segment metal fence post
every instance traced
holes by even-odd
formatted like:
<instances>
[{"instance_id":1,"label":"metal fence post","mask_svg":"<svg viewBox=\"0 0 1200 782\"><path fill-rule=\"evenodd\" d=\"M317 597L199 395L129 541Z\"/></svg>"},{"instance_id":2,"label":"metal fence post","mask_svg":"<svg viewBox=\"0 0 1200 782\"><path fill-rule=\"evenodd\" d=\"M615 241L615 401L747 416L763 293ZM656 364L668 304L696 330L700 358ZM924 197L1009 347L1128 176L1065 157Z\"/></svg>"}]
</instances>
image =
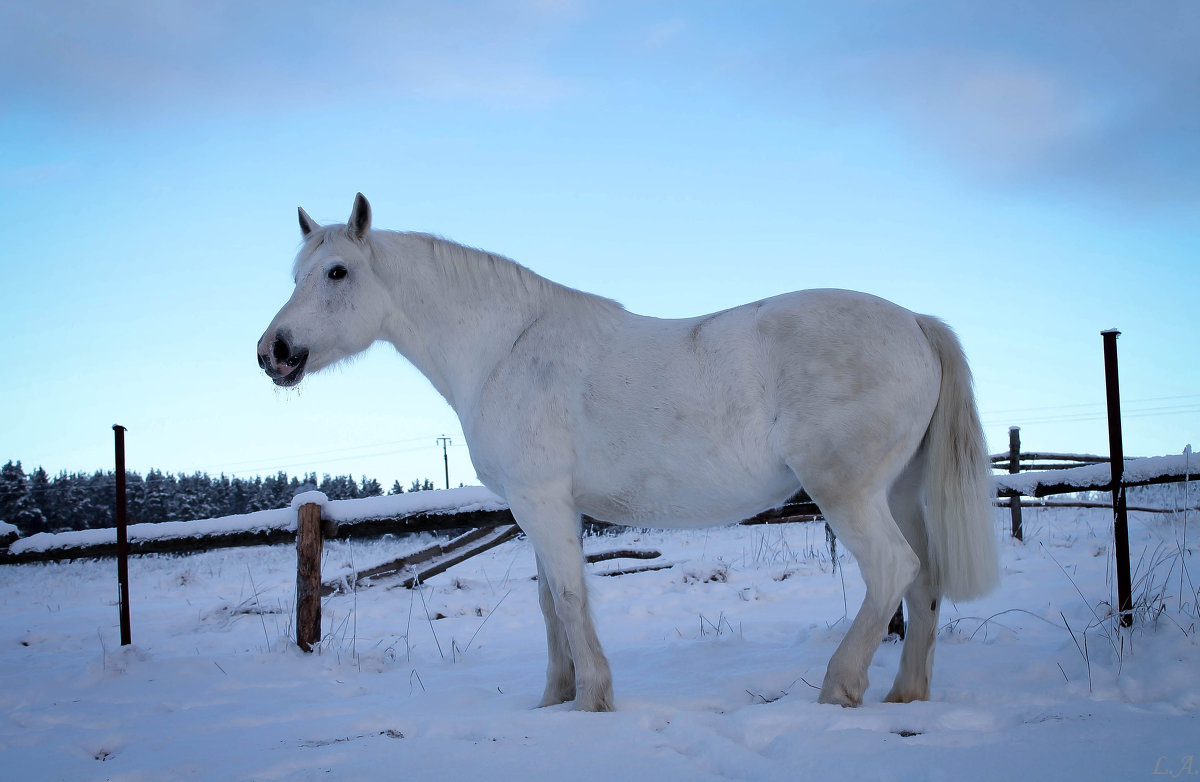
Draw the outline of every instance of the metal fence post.
<instances>
[{"instance_id":1,"label":"metal fence post","mask_svg":"<svg viewBox=\"0 0 1200 782\"><path fill-rule=\"evenodd\" d=\"M114 423L113 428L115 436L116 486L116 504L115 509L116 523L118 580L121 645L131 645L131 637L128 574L127 506L126 489L126 476L124 438L125 427Z\"/></svg>"},{"instance_id":2,"label":"metal fence post","mask_svg":"<svg viewBox=\"0 0 1200 782\"><path fill-rule=\"evenodd\" d=\"M1128 532L1126 502L1126 491L1123 481L1123 452L1116 339L1120 334L1118 329L1102 331L1104 355L1109 435L1111 488L1113 497L1114 521L1114 546L1116 562L1120 624L1125 627L1133 626Z\"/></svg>"},{"instance_id":3,"label":"metal fence post","mask_svg":"<svg viewBox=\"0 0 1200 782\"><path fill-rule=\"evenodd\" d=\"M1009 461L1008 470L1010 474L1020 473L1020 427L1012 426L1009 430ZM1020 500L1020 495L1015 494L1009 498L1009 504L1011 520L1011 536L1019 540L1023 540L1022 514Z\"/></svg>"}]
</instances>

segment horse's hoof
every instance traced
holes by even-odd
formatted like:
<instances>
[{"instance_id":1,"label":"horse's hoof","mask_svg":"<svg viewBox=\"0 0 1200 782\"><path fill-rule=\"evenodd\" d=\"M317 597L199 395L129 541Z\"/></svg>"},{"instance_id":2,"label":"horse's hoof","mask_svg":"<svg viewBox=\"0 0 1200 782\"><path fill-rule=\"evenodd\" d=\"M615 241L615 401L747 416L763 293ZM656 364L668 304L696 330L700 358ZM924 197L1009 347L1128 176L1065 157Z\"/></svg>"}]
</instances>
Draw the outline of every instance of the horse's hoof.
<instances>
[{"instance_id":1,"label":"horse's hoof","mask_svg":"<svg viewBox=\"0 0 1200 782\"><path fill-rule=\"evenodd\" d=\"M919 701L926 701L930 698L928 692L921 693L899 688L894 686L884 699L883 702L888 703L909 703Z\"/></svg>"},{"instance_id":2,"label":"horse's hoof","mask_svg":"<svg viewBox=\"0 0 1200 782\"><path fill-rule=\"evenodd\" d=\"M543 708L557 705L571 701L575 699L575 694L573 691L569 693L552 693L548 692L544 694L540 702L538 703L537 708Z\"/></svg>"},{"instance_id":3,"label":"horse's hoof","mask_svg":"<svg viewBox=\"0 0 1200 782\"><path fill-rule=\"evenodd\" d=\"M862 705L862 700L861 696L857 697L852 696L843 686L824 687L818 698L818 703L825 704L838 705L847 708L857 707Z\"/></svg>"},{"instance_id":4,"label":"horse's hoof","mask_svg":"<svg viewBox=\"0 0 1200 782\"><path fill-rule=\"evenodd\" d=\"M574 703L574 710L597 712L610 712L614 710L612 691L577 696Z\"/></svg>"}]
</instances>

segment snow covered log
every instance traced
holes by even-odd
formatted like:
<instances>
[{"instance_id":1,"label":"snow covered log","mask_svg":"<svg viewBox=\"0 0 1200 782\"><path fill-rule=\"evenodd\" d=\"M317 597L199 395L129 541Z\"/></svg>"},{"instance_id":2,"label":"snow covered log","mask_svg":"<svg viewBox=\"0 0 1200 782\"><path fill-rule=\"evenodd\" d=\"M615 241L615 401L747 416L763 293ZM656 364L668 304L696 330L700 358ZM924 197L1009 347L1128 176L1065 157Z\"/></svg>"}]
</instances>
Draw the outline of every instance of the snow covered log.
<instances>
[{"instance_id":1,"label":"snow covered log","mask_svg":"<svg viewBox=\"0 0 1200 782\"><path fill-rule=\"evenodd\" d=\"M1092 491L1108 491L1112 489L1110 465L1105 462L1070 469L1048 470L996 476L997 496L1028 496L1038 498L1058 494ZM1189 481L1196 479L1197 465L1191 453L1176 455L1124 460L1123 484L1128 487Z\"/></svg>"},{"instance_id":2,"label":"snow covered log","mask_svg":"<svg viewBox=\"0 0 1200 782\"><path fill-rule=\"evenodd\" d=\"M482 486L347 500L328 500L318 491L297 495L290 507L211 519L132 524L128 528L130 554L191 552L219 548L289 543L295 541L298 506L311 502L321 505L323 523L336 524L336 537L344 538L498 526L514 523L505 503ZM58 560L114 556L116 552L116 531L112 527L56 533L38 533L11 543L6 554L0 554L0 563Z\"/></svg>"}]
</instances>

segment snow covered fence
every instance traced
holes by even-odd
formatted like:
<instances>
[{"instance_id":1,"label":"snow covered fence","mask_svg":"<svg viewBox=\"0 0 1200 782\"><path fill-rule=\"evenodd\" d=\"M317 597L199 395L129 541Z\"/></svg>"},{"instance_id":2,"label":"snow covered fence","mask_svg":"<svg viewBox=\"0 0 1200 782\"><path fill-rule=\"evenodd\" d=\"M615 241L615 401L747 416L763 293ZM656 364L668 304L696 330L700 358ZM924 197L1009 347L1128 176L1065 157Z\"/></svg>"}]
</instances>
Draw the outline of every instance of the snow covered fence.
<instances>
[{"instance_id":1,"label":"snow covered fence","mask_svg":"<svg viewBox=\"0 0 1200 782\"><path fill-rule=\"evenodd\" d=\"M502 527L515 523L506 503L487 489L479 486L346 500L328 500L318 491L297 495L290 507L210 519L132 524L128 526L129 549L132 554L183 553L233 547L292 543L296 537L298 507L311 501L321 505L324 536L342 538ZM13 541L6 552L0 547L0 564L116 556L116 531L113 527L56 533L40 533ZM804 495L797 500L747 520L746 524L820 520L819 509ZM608 525L585 517L585 523L592 528Z\"/></svg>"},{"instance_id":2,"label":"snow covered fence","mask_svg":"<svg viewBox=\"0 0 1200 782\"><path fill-rule=\"evenodd\" d=\"M1111 467L1106 463L1098 463L1067 469L1044 470L996 476L997 495L1003 497L1025 496L1039 498L1053 495L1089 491L1108 491L1112 490ZM1197 461L1188 449L1183 454L1135 459L1125 459L1122 484L1126 487L1187 482L1196 478Z\"/></svg>"},{"instance_id":3,"label":"snow covered fence","mask_svg":"<svg viewBox=\"0 0 1200 782\"><path fill-rule=\"evenodd\" d=\"M1020 426L1012 426L1009 430L1009 449L1007 453L994 454L990 456L993 470L1006 470L1010 474L1033 470L1068 469L1091 464L1110 463L1109 457L1085 454L1021 452ZM1012 537L1023 541L1022 507L1019 495L1009 495L1007 502L1010 512Z\"/></svg>"},{"instance_id":4,"label":"snow covered fence","mask_svg":"<svg viewBox=\"0 0 1200 782\"><path fill-rule=\"evenodd\" d=\"M342 538L502 526L514 523L504 501L481 486L348 500L323 500L322 520L338 526L325 534ZM312 497L298 495L292 507L204 520L132 524L128 526L130 553L179 553L237 546L289 543L295 541L298 506ZM11 563L111 556L116 554L116 530L108 528L57 533L40 533L14 541L5 553L0 552L0 563ZM997 476L995 480L998 498L1043 497L1058 494L1111 489L1108 464L1099 463L1070 469L1051 469ZM1129 486L1182 482L1195 478L1197 458L1187 453L1180 455L1125 460L1124 485ZM759 515L744 523L774 523L821 520L819 509L803 496L782 507Z\"/></svg>"},{"instance_id":5,"label":"snow covered fence","mask_svg":"<svg viewBox=\"0 0 1200 782\"><path fill-rule=\"evenodd\" d=\"M1010 427L1009 452L990 455L993 470L1008 470L1009 475L995 476L997 498L1010 508L1012 537L1023 540L1021 514L1021 496L1040 499L1048 496L1093 491L1112 491L1113 485L1109 457L1085 454L1020 452L1019 427ZM1165 483L1186 483L1195 476L1196 465L1189 445L1181 455L1123 460L1124 470L1121 483L1124 488Z\"/></svg>"},{"instance_id":6,"label":"snow covered fence","mask_svg":"<svg viewBox=\"0 0 1200 782\"><path fill-rule=\"evenodd\" d=\"M290 543L296 536L298 507L313 501L321 505L326 535L344 538L495 526L513 523L505 503L482 486L347 500L327 500L319 491L297 495L290 507L211 519L133 524L128 526L129 550L134 554L179 553L240 546ZM14 541L0 557L0 563L24 562L112 556L116 554L116 531L113 527L57 533L40 533Z\"/></svg>"}]
</instances>

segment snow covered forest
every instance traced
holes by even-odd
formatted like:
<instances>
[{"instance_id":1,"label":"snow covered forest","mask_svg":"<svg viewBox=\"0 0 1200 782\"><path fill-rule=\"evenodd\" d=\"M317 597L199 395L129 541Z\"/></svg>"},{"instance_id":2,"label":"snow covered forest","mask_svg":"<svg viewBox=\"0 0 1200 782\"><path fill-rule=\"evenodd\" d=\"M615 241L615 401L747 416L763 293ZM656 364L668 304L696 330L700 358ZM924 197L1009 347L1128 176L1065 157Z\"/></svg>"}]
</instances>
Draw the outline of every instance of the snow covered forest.
<instances>
[{"instance_id":1,"label":"snow covered forest","mask_svg":"<svg viewBox=\"0 0 1200 782\"><path fill-rule=\"evenodd\" d=\"M153 469L144 476L134 472L126 472L129 521L149 523L219 517L285 507L297 493L318 489L330 499L353 499L383 495L385 491L377 480L364 476L358 481L347 475L317 477L316 472L294 477L280 471L273 476L248 478L221 476L214 477L202 472L179 476ZM0 520L18 527L22 536L45 532L112 527L115 523L115 474L112 470L89 473L60 473L52 478L41 466L27 476L20 461L8 461L0 470ZM434 489L433 482L426 479L403 486L396 480L387 494Z\"/></svg>"}]
</instances>

